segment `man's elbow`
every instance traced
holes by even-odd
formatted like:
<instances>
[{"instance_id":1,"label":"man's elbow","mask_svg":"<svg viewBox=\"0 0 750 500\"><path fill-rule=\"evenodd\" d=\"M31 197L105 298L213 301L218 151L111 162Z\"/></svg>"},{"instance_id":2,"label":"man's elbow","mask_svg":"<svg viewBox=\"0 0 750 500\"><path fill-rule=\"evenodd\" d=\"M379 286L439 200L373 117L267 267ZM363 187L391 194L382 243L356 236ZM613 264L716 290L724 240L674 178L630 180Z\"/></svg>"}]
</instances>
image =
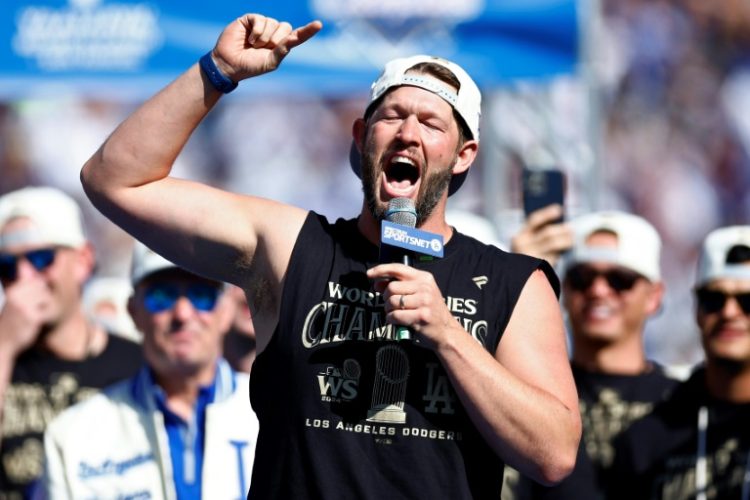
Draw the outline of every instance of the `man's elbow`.
<instances>
[{"instance_id":1,"label":"man's elbow","mask_svg":"<svg viewBox=\"0 0 750 500\"><path fill-rule=\"evenodd\" d=\"M85 163L81 169L79 176L83 191L95 207L106 214L109 206L117 197L118 190L122 186L122 177L113 173L111 169L104 168L103 151L100 149Z\"/></svg>"},{"instance_id":2,"label":"man's elbow","mask_svg":"<svg viewBox=\"0 0 750 500\"><path fill-rule=\"evenodd\" d=\"M575 466L578 453L579 442L581 437L580 421L565 443L553 448L551 453L541 466L538 475L539 477L538 482L546 486L553 486L558 484L571 474Z\"/></svg>"},{"instance_id":3,"label":"man's elbow","mask_svg":"<svg viewBox=\"0 0 750 500\"><path fill-rule=\"evenodd\" d=\"M96 169L95 164L97 160L96 157L100 153L98 152L85 163L81 169L79 177L84 191L90 199L96 193L102 189L101 182L97 180Z\"/></svg>"},{"instance_id":4,"label":"man's elbow","mask_svg":"<svg viewBox=\"0 0 750 500\"><path fill-rule=\"evenodd\" d=\"M542 467L537 481L544 486L554 486L558 484L571 474L575 466L576 458L576 453L561 453Z\"/></svg>"}]
</instances>

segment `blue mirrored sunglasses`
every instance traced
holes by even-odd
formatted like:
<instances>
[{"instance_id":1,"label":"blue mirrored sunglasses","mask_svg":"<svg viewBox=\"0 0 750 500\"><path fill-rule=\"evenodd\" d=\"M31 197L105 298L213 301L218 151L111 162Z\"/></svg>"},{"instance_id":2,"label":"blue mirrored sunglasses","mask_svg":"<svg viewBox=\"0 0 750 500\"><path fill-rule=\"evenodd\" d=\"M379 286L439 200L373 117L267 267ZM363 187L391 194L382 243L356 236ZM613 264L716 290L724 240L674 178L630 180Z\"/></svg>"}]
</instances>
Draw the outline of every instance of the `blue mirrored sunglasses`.
<instances>
[{"instance_id":1,"label":"blue mirrored sunglasses","mask_svg":"<svg viewBox=\"0 0 750 500\"><path fill-rule=\"evenodd\" d=\"M56 248L43 248L15 255L11 254L4 254L0 253L0 280L7 281L13 281L17 278L18 260L22 258L26 260L38 271L43 271L53 264L56 254Z\"/></svg>"},{"instance_id":2,"label":"blue mirrored sunglasses","mask_svg":"<svg viewBox=\"0 0 750 500\"><path fill-rule=\"evenodd\" d=\"M199 311L206 312L212 311L215 307L221 291L220 287L202 283L192 284L186 287L180 287L170 283L155 283L148 287L145 292L143 301L146 309L151 313L156 313L165 311L173 308L178 299L183 296L187 298L195 309Z\"/></svg>"}]
</instances>

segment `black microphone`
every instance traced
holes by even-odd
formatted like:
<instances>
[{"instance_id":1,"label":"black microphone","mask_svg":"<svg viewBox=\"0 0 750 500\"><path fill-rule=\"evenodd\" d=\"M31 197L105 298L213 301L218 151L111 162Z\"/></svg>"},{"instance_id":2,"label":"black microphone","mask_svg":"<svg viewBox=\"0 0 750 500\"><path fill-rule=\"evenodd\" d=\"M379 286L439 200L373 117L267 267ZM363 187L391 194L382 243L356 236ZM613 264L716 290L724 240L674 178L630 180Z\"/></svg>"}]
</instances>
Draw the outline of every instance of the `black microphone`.
<instances>
[{"instance_id":1,"label":"black microphone","mask_svg":"<svg viewBox=\"0 0 750 500\"><path fill-rule=\"evenodd\" d=\"M413 200L403 197L400 197L391 199L386 212L385 219L389 222L395 224L412 228L416 228L417 214ZM380 259L381 263L388 262L399 262L411 267L411 251L386 244L381 243L380 254ZM395 336L397 340L410 340L412 337L411 331L405 326L397 326Z\"/></svg>"}]
</instances>

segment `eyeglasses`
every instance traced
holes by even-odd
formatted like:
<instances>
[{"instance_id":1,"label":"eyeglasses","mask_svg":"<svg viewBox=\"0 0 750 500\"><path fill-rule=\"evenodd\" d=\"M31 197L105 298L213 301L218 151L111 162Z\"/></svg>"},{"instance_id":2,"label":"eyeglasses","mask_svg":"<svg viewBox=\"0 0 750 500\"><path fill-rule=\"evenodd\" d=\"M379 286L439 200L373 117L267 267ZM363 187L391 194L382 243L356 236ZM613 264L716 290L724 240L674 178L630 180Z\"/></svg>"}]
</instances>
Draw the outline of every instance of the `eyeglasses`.
<instances>
[{"instance_id":1,"label":"eyeglasses","mask_svg":"<svg viewBox=\"0 0 750 500\"><path fill-rule=\"evenodd\" d=\"M51 266L55 260L56 252L56 248L44 248L16 255L10 254L4 254L0 253L0 280L7 281L13 281L17 279L18 261L22 258L28 261L36 270L41 272Z\"/></svg>"},{"instance_id":2,"label":"eyeglasses","mask_svg":"<svg viewBox=\"0 0 750 500\"><path fill-rule=\"evenodd\" d=\"M600 276L604 278L611 289L617 293L620 293L631 289L639 279L643 278L640 274L625 269L617 268L604 271L600 271L590 266L584 265L577 265L566 272L565 281L571 289L581 292L589 289L595 280Z\"/></svg>"},{"instance_id":3,"label":"eyeglasses","mask_svg":"<svg viewBox=\"0 0 750 500\"><path fill-rule=\"evenodd\" d=\"M219 287L201 283L192 284L186 287L182 288L170 283L158 283L150 286L146 289L144 296L144 305L148 312L153 313L159 313L173 308L178 299L183 296L187 297L194 308L199 311L206 312L212 311L215 307L220 293Z\"/></svg>"},{"instance_id":4,"label":"eyeglasses","mask_svg":"<svg viewBox=\"0 0 750 500\"><path fill-rule=\"evenodd\" d=\"M699 307L706 313L716 313L722 310L725 306L727 299L731 297L735 299L745 315L750 314L750 292L734 294L730 294L717 290L711 290L702 288L695 291Z\"/></svg>"}]
</instances>

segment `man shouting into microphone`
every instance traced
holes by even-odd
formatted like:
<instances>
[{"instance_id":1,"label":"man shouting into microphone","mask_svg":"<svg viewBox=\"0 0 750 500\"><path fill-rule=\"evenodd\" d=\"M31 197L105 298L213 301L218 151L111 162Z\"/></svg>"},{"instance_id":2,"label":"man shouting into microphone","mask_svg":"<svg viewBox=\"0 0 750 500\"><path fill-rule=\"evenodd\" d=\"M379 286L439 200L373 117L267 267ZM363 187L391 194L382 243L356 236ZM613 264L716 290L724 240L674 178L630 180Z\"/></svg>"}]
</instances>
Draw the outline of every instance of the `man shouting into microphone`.
<instances>
[{"instance_id":1,"label":"man shouting into microphone","mask_svg":"<svg viewBox=\"0 0 750 500\"><path fill-rule=\"evenodd\" d=\"M480 92L472 80L457 64L424 55L390 61L372 86L369 105L353 126L353 168L363 178L364 202L359 218L331 223L322 215L257 197L234 194L170 176L171 167L193 131L221 97L240 82L277 69L289 52L315 35L323 27L317 20L299 28L256 14L246 14L226 27L213 50L125 120L84 166L81 179L90 198L105 215L170 260L201 275L236 284L246 291L256 329L258 355L251 376L251 401L261 423L250 498L340 499L426 498L499 498L505 462L546 485L562 480L573 467L580 431L577 399L567 357L562 319L556 298L558 283L546 262L504 252L459 233L444 221L448 196L462 184L479 148ZM414 259L411 265L378 262L381 222L392 198L410 198L416 206L417 229L441 237L445 244L442 257ZM412 339L400 341L394 336L398 325L410 328Z\"/></svg>"}]
</instances>

